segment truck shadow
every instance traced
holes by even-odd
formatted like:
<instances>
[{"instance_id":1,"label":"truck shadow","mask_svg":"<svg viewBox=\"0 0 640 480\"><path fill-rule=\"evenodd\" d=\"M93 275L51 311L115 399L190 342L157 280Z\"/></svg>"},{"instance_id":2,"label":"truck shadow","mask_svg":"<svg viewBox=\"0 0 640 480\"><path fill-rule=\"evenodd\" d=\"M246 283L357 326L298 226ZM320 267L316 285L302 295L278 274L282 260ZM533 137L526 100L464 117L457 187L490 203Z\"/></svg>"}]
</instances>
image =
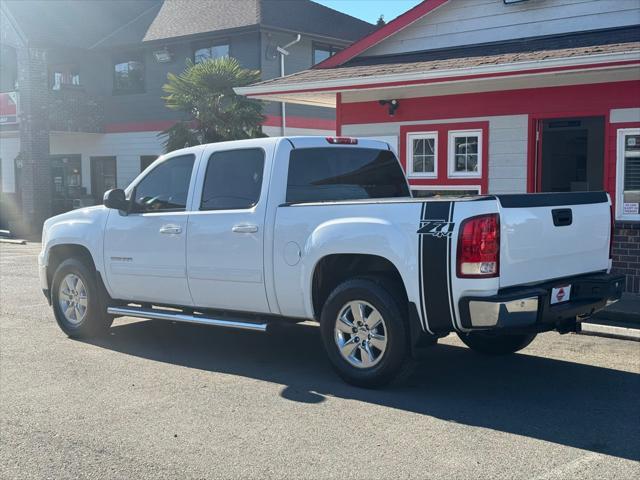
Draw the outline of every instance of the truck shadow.
<instances>
[{"instance_id":1,"label":"truck shadow","mask_svg":"<svg viewBox=\"0 0 640 480\"><path fill-rule=\"evenodd\" d=\"M308 325L282 326L276 334L268 335L157 321L144 321L112 327L110 336L91 343L101 347L147 359L209 371L244 376L284 385L282 396L296 402L319 403L327 396L352 399L439 418L447 421L497 430L633 460L640 460L640 375L604 368L520 354L507 358L485 358L465 348L443 345L433 348L407 380L383 390L364 390L344 384L332 371L325 356L316 327Z\"/></svg>"}]
</instances>

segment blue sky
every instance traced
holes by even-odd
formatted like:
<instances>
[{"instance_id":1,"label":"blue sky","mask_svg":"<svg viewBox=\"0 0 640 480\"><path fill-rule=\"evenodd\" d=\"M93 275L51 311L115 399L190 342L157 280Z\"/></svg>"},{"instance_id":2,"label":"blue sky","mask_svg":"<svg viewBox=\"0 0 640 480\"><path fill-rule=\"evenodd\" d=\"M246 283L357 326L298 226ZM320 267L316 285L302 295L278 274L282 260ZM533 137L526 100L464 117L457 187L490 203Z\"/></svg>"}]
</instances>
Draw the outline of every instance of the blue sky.
<instances>
[{"instance_id":1,"label":"blue sky","mask_svg":"<svg viewBox=\"0 0 640 480\"><path fill-rule=\"evenodd\" d=\"M316 2L337 10L362 19L371 23L375 23L381 14L382 14L387 22L393 19L421 2L421 0L313 0Z\"/></svg>"}]
</instances>

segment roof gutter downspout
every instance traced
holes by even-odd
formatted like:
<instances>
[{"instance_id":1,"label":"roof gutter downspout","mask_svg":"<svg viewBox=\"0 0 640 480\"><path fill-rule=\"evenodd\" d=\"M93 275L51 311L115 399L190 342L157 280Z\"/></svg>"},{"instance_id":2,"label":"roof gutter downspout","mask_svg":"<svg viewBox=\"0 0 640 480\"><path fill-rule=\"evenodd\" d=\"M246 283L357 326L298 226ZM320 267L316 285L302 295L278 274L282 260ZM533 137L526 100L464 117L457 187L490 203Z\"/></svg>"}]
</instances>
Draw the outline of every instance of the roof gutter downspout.
<instances>
[{"instance_id":1,"label":"roof gutter downspout","mask_svg":"<svg viewBox=\"0 0 640 480\"><path fill-rule=\"evenodd\" d=\"M288 56L290 52L287 49L301 41L301 34L297 34L296 38L292 41L282 47L278 46L277 49L280 55L280 76L281 78L285 76L285 56ZM281 126L281 132L282 136L286 136L286 103L281 101L281 117L282 121Z\"/></svg>"}]
</instances>

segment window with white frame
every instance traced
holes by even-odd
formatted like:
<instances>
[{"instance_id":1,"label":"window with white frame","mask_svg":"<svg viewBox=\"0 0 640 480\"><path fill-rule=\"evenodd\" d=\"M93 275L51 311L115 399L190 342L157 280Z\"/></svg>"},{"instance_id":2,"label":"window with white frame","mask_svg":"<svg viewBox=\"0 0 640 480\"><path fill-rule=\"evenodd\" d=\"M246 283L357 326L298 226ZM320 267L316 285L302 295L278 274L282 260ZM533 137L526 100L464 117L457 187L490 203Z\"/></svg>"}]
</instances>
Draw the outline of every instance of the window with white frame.
<instances>
[{"instance_id":1,"label":"window with white frame","mask_svg":"<svg viewBox=\"0 0 640 480\"><path fill-rule=\"evenodd\" d=\"M437 159L438 143L437 132L422 132L420 133L411 133L407 135L407 177L437 178Z\"/></svg>"},{"instance_id":2,"label":"window with white frame","mask_svg":"<svg viewBox=\"0 0 640 480\"><path fill-rule=\"evenodd\" d=\"M616 170L617 174L616 191L616 218L620 220L625 220L640 221L640 128L634 128L630 129L618 129L617 156L617 163Z\"/></svg>"},{"instance_id":3,"label":"window with white frame","mask_svg":"<svg viewBox=\"0 0 640 480\"><path fill-rule=\"evenodd\" d=\"M449 177L465 177L480 178L482 170L482 130L465 130L463 131L449 131L448 138L448 173Z\"/></svg>"},{"instance_id":4,"label":"window with white frame","mask_svg":"<svg viewBox=\"0 0 640 480\"><path fill-rule=\"evenodd\" d=\"M421 186L411 185L411 191L412 197L416 198L433 197L463 196L480 195L481 189L480 185L465 185L451 186L437 185Z\"/></svg>"}]
</instances>

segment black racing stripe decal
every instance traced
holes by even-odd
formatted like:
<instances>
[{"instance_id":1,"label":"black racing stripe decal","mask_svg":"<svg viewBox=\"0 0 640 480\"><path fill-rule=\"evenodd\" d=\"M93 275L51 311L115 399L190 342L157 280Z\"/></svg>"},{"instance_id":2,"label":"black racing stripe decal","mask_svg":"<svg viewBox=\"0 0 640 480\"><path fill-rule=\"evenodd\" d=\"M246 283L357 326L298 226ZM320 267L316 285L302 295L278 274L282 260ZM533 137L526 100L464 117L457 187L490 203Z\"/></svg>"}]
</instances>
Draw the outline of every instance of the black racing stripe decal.
<instances>
[{"instance_id":1,"label":"black racing stripe decal","mask_svg":"<svg viewBox=\"0 0 640 480\"><path fill-rule=\"evenodd\" d=\"M451 266L453 259L451 258L453 254L453 243L455 240L453 236L448 237L448 260L447 264L448 278L449 304L453 328L456 329L456 322L455 305L453 297L452 280L453 274L454 276L454 271ZM450 212L448 222L453 225L455 202L451 202Z\"/></svg>"},{"instance_id":2,"label":"black racing stripe decal","mask_svg":"<svg viewBox=\"0 0 640 480\"><path fill-rule=\"evenodd\" d=\"M419 291L420 301L419 308L422 325L425 330L431 333L434 333L429 329L428 320L426 314L424 299L423 278L422 258L423 246L423 235L418 235L418 275ZM420 223L422 226L422 221L425 219L426 203L423 202L421 208Z\"/></svg>"},{"instance_id":3,"label":"black racing stripe decal","mask_svg":"<svg viewBox=\"0 0 640 480\"><path fill-rule=\"evenodd\" d=\"M443 201L426 202L427 207L423 221L424 225L421 229L422 245L422 266L423 284L422 288L424 299L424 307L430 330L435 333L452 331L453 322L450 306L449 281L449 266L447 262L450 245L450 226L449 222L451 202Z\"/></svg>"}]
</instances>

